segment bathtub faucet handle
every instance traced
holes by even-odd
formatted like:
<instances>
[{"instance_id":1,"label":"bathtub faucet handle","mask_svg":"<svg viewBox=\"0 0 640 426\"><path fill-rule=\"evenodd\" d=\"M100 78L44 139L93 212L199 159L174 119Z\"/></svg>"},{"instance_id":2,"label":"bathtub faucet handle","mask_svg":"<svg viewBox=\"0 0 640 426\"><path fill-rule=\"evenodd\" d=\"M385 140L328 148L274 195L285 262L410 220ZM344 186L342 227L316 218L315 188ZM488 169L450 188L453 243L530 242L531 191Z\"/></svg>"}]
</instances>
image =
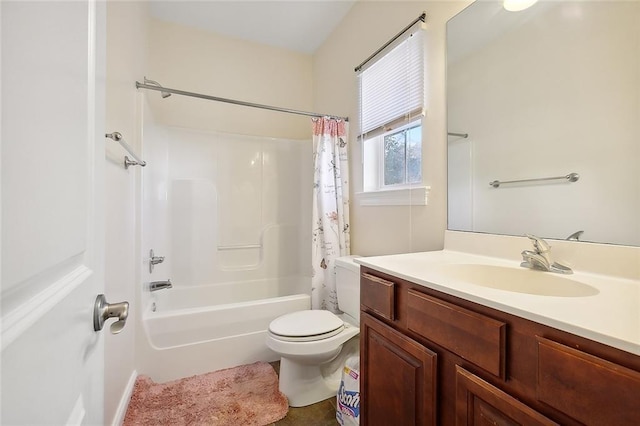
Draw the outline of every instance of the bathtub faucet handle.
<instances>
[{"instance_id":1,"label":"bathtub faucet handle","mask_svg":"<svg viewBox=\"0 0 640 426\"><path fill-rule=\"evenodd\" d=\"M155 256L154 251L152 248L150 251L149 270L149 272L152 273L155 265L159 264L164 262L165 258L164 256Z\"/></svg>"}]
</instances>

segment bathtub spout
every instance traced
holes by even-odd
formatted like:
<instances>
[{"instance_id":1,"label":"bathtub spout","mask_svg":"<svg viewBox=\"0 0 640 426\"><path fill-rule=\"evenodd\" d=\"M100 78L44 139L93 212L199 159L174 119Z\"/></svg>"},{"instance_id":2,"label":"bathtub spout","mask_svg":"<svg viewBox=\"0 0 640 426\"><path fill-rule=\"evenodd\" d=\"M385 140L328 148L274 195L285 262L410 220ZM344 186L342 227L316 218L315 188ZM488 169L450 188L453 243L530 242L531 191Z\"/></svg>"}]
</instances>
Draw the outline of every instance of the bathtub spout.
<instances>
[{"instance_id":1,"label":"bathtub spout","mask_svg":"<svg viewBox=\"0 0 640 426\"><path fill-rule=\"evenodd\" d=\"M165 281L155 281L150 283L149 288L151 292L159 290L172 288L172 284L169 278Z\"/></svg>"}]
</instances>

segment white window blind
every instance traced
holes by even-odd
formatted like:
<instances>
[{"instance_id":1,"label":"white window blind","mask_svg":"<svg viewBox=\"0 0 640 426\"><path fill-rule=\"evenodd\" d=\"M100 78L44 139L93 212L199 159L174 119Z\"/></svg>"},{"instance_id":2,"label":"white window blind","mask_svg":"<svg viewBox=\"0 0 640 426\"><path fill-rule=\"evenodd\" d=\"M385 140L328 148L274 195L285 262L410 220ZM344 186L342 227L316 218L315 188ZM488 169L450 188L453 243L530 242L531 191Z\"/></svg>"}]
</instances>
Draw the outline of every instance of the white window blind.
<instances>
[{"instance_id":1,"label":"white window blind","mask_svg":"<svg viewBox=\"0 0 640 426\"><path fill-rule=\"evenodd\" d=\"M361 134L370 136L374 133L378 133L389 130L389 126L411 119L422 113L424 101L424 51L423 30L418 26L385 54L381 54L378 60L372 63L359 74L361 122Z\"/></svg>"}]
</instances>

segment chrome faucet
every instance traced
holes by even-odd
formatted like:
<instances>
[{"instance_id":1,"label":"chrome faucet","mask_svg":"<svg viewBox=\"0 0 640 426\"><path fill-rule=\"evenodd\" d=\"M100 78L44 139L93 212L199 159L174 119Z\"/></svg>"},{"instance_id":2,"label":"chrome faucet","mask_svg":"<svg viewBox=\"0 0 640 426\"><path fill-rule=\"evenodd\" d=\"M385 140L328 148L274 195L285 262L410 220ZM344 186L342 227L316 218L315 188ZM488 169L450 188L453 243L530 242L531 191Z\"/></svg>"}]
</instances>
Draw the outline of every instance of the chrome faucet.
<instances>
[{"instance_id":1,"label":"chrome faucet","mask_svg":"<svg viewBox=\"0 0 640 426\"><path fill-rule=\"evenodd\" d=\"M165 281L158 281L150 282L149 288L151 292L160 290L172 288L172 284L169 278Z\"/></svg>"},{"instance_id":2,"label":"chrome faucet","mask_svg":"<svg viewBox=\"0 0 640 426\"><path fill-rule=\"evenodd\" d=\"M583 230L580 230L573 233L566 238L566 240L571 240L580 241L579 239L584 232Z\"/></svg>"},{"instance_id":3,"label":"chrome faucet","mask_svg":"<svg viewBox=\"0 0 640 426\"><path fill-rule=\"evenodd\" d=\"M570 268L557 262L552 261L550 255L551 246L543 239L529 234L525 234L531 241L534 247L535 251L527 250L522 251L523 260L520 266L532 269L565 274L572 274L573 272Z\"/></svg>"}]
</instances>

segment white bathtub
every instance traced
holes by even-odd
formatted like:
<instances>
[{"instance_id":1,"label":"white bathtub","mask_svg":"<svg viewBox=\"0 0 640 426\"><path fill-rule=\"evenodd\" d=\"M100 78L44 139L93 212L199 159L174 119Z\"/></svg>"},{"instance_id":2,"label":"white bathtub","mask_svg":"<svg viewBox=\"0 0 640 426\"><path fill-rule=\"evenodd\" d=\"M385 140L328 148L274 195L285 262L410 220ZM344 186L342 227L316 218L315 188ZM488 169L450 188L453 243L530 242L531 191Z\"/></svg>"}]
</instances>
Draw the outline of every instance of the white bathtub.
<instances>
[{"instance_id":1,"label":"white bathtub","mask_svg":"<svg viewBox=\"0 0 640 426\"><path fill-rule=\"evenodd\" d=\"M147 375L160 382L258 361L273 361L279 358L264 344L269 323L280 315L310 308L310 296L306 294L296 294L284 296L273 296L287 287L286 278L278 281L264 280L205 286L175 288L154 292L142 318L142 324L147 338L146 345L141 345L138 372Z\"/></svg>"}]
</instances>

